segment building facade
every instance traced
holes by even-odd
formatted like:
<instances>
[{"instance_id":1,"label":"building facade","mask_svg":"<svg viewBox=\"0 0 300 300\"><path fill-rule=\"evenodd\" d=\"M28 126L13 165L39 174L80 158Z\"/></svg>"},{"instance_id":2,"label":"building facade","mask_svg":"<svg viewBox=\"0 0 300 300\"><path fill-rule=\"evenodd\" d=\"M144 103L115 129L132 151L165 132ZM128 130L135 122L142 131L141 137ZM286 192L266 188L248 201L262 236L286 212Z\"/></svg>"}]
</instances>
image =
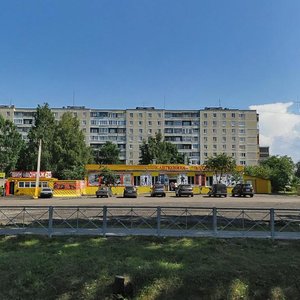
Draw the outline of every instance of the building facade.
<instances>
[{"instance_id":1,"label":"building facade","mask_svg":"<svg viewBox=\"0 0 300 300\"><path fill-rule=\"evenodd\" d=\"M85 135L86 143L96 150L108 141L115 143L120 150L120 159L122 163L129 165L135 165L139 163L140 155L140 146L142 142L157 133L161 133L164 140L176 145L179 152L186 156L186 164L197 165L204 164L207 158L221 153L225 153L235 158L238 165L257 165L259 160L259 131L258 127L259 119L256 110L242 110L217 107L208 107L198 110L176 110L156 109L152 107L140 107L122 110L114 109L90 109L83 106L68 106L60 108L51 108L56 120L60 119L64 112L70 112L79 119L81 128ZM16 126L25 141L30 128L34 125L34 116L36 109L30 108L18 108L12 105L0 105L0 114L6 119L10 119Z\"/></svg>"}]
</instances>

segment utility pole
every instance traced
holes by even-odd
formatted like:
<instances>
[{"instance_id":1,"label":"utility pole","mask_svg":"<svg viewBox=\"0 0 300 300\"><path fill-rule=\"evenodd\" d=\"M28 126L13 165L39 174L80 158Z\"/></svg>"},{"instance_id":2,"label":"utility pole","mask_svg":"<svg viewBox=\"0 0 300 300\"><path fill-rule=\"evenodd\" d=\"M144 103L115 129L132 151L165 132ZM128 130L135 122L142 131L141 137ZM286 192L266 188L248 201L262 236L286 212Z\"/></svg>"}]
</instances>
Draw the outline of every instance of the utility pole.
<instances>
[{"instance_id":1,"label":"utility pole","mask_svg":"<svg viewBox=\"0 0 300 300\"><path fill-rule=\"evenodd\" d=\"M37 166L36 181L34 197L32 198L37 199L38 197L39 180L40 178L40 168L41 152L42 145L42 141L40 138L39 142L38 157Z\"/></svg>"}]
</instances>

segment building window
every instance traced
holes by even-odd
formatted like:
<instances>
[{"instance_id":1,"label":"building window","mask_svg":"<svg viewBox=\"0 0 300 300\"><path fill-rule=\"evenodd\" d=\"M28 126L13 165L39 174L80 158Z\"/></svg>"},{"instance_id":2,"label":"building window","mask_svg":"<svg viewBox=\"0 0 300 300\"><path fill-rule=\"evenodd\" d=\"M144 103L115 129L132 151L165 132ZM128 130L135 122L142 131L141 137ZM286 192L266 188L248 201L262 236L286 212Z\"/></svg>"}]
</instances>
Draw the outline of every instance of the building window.
<instances>
[{"instance_id":1,"label":"building window","mask_svg":"<svg viewBox=\"0 0 300 300\"><path fill-rule=\"evenodd\" d=\"M213 126L217 126L217 121L213 121Z\"/></svg>"},{"instance_id":2,"label":"building window","mask_svg":"<svg viewBox=\"0 0 300 300\"><path fill-rule=\"evenodd\" d=\"M217 134L217 129L213 129L213 134Z\"/></svg>"},{"instance_id":3,"label":"building window","mask_svg":"<svg viewBox=\"0 0 300 300\"><path fill-rule=\"evenodd\" d=\"M161 113L158 113L158 117L161 118Z\"/></svg>"},{"instance_id":4,"label":"building window","mask_svg":"<svg viewBox=\"0 0 300 300\"><path fill-rule=\"evenodd\" d=\"M222 146L223 150L226 150L226 144L223 144Z\"/></svg>"},{"instance_id":5,"label":"building window","mask_svg":"<svg viewBox=\"0 0 300 300\"><path fill-rule=\"evenodd\" d=\"M217 149L217 145L214 144L213 147L214 151L215 150Z\"/></svg>"},{"instance_id":6,"label":"building window","mask_svg":"<svg viewBox=\"0 0 300 300\"><path fill-rule=\"evenodd\" d=\"M232 145L232 150L235 150L236 149L236 145Z\"/></svg>"},{"instance_id":7,"label":"building window","mask_svg":"<svg viewBox=\"0 0 300 300\"><path fill-rule=\"evenodd\" d=\"M131 127L129 132L131 133L129 134L133 134L133 129Z\"/></svg>"},{"instance_id":8,"label":"building window","mask_svg":"<svg viewBox=\"0 0 300 300\"><path fill-rule=\"evenodd\" d=\"M236 129L232 129L232 134L235 134L236 133Z\"/></svg>"},{"instance_id":9,"label":"building window","mask_svg":"<svg viewBox=\"0 0 300 300\"><path fill-rule=\"evenodd\" d=\"M206 137L204 137L204 142L207 142L208 140L208 138Z\"/></svg>"},{"instance_id":10,"label":"building window","mask_svg":"<svg viewBox=\"0 0 300 300\"><path fill-rule=\"evenodd\" d=\"M139 129L139 133L143 133L143 129Z\"/></svg>"},{"instance_id":11,"label":"building window","mask_svg":"<svg viewBox=\"0 0 300 300\"><path fill-rule=\"evenodd\" d=\"M133 113L130 113L130 117L133 118Z\"/></svg>"},{"instance_id":12,"label":"building window","mask_svg":"<svg viewBox=\"0 0 300 300\"><path fill-rule=\"evenodd\" d=\"M240 165L246 165L246 161L242 160L240 161Z\"/></svg>"},{"instance_id":13,"label":"building window","mask_svg":"<svg viewBox=\"0 0 300 300\"><path fill-rule=\"evenodd\" d=\"M139 126L142 126L143 122L141 121L139 121Z\"/></svg>"},{"instance_id":14,"label":"building window","mask_svg":"<svg viewBox=\"0 0 300 300\"><path fill-rule=\"evenodd\" d=\"M204 118L207 118L207 113L205 113L203 114Z\"/></svg>"},{"instance_id":15,"label":"building window","mask_svg":"<svg viewBox=\"0 0 300 300\"><path fill-rule=\"evenodd\" d=\"M226 117L226 113L222 113L222 118L225 119Z\"/></svg>"},{"instance_id":16,"label":"building window","mask_svg":"<svg viewBox=\"0 0 300 300\"><path fill-rule=\"evenodd\" d=\"M226 129L222 129L222 133L225 134L226 134Z\"/></svg>"},{"instance_id":17,"label":"building window","mask_svg":"<svg viewBox=\"0 0 300 300\"><path fill-rule=\"evenodd\" d=\"M234 113L232 113L231 116L233 118L235 118L236 114Z\"/></svg>"},{"instance_id":18,"label":"building window","mask_svg":"<svg viewBox=\"0 0 300 300\"><path fill-rule=\"evenodd\" d=\"M203 123L203 126L207 126L208 124L207 120L206 122L205 120Z\"/></svg>"},{"instance_id":19,"label":"building window","mask_svg":"<svg viewBox=\"0 0 300 300\"><path fill-rule=\"evenodd\" d=\"M133 121L130 121L130 126L133 126Z\"/></svg>"},{"instance_id":20,"label":"building window","mask_svg":"<svg viewBox=\"0 0 300 300\"><path fill-rule=\"evenodd\" d=\"M152 126L152 121L148 121L148 125L151 126Z\"/></svg>"},{"instance_id":21,"label":"building window","mask_svg":"<svg viewBox=\"0 0 300 300\"><path fill-rule=\"evenodd\" d=\"M215 113L213 113L213 117L216 118L217 116L217 114Z\"/></svg>"},{"instance_id":22,"label":"building window","mask_svg":"<svg viewBox=\"0 0 300 300\"><path fill-rule=\"evenodd\" d=\"M226 137L222 137L222 141L225 142L226 142Z\"/></svg>"},{"instance_id":23,"label":"building window","mask_svg":"<svg viewBox=\"0 0 300 300\"><path fill-rule=\"evenodd\" d=\"M143 116L143 114L141 113L139 113L139 118L142 118Z\"/></svg>"},{"instance_id":24,"label":"building window","mask_svg":"<svg viewBox=\"0 0 300 300\"><path fill-rule=\"evenodd\" d=\"M203 132L203 134L207 134L207 129L204 129Z\"/></svg>"},{"instance_id":25,"label":"building window","mask_svg":"<svg viewBox=\"0 0 300 300\"><path fill-rule=\"evenodd\" d=\"M152 113L148 113L148 117L151 118L152 118Z\"/></svg>"},{"instance_id":26,"label":"building window","mask_svg":"<svg viewBox=\"0 0 300 300\"><path fill-rule=\"evenodd\" d=\"M236 124L236 122L234 121L233 122L232 120L231 125L233 128Z\"/></svg>"},{"instance_id":27,"label":"building window","mask_svg":"<svg viewBox=\"0 0 300 300\"><path fill-rule=\"evenodd\" d=\"M217 137L213 137L213 141L216 142L217 142Z\"/></svg>"}]
</instances>

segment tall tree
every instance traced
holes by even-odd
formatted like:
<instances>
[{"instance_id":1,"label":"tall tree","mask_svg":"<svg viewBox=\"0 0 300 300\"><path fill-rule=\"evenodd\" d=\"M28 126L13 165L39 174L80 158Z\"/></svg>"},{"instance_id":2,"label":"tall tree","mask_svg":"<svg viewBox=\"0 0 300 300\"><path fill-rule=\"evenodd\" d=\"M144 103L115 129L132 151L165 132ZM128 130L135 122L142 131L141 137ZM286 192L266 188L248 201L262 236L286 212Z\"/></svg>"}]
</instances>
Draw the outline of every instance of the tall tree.
<instances>
[{"instance_id":1,"label":"tall tree","mask_svg":"<svg viewBox=\"0 0 300 300\"><path fill-rule=\"evenodd\" d=\"M95 154L95 159L96 163L101 164L117 164L121 161L119 159L120 151L117 145L116 145L109 141L107 141L99 150L94 152Z\"/></svg>"},{"instance_id":2,"label":"tall tree","mask_svg":"<svg viewBox=\"0 0 300 300\"><path fill-rule=\"evenodd\" d=\"M295 164L295 170L296 168L295 172L295 176L299 178L300 180L300 161Z\"/></svg>"},{"instance_id":3,"label":"tall tree","mask_svg":"<svg viewBox=\"0 0 300 300\"><path fill-rule=\"evenodd\" d=\"M92 153L90 147L86 146L84 134L80 128L79 122L77 118L73 116L70 112L65 112L58 123L54 139L53 140L53 150L52 154L53 168L53 175L61 179L83 179L85 174L85 164L93 162Z\"/></svg>"},{"instance_id":4,"label":"tall tree","mask_svg":"<svg viewBox=\"0 0 300 300\"><path fill-rule=\"evenodd\" d=\"M22 137L18 132L16 126L10 121L4 119L0 114L0 171L4 171L7 175L8 174L15 169L18 160L19 154L23 144Z\"/></svg>"},{"instance_id":5,"label":"tall tree","mask_svg":"<svg viewBox=\"0 0 300 300\"><path fill-rule=\"evenodd\" d=\"M154 137L149 137L147 142L145 139L140 147L141 155L140 160L140 164L150 164L154 162L154 161L159 164L169 164L184 163L184 155L178 152L176 145L170 143L163 140L161 134L157 133Z\"/></svg>"},{"instance_id":6,"label":"tall tree","mask_svg":"<svg viewBox=\"0 0 300 300\"><path fill-rule=\"evenodd\" d=\"M220 181L223 175L226 174L235 172L236 166L236 162L231 156L227 156L227 155L223 153L213 157L209 157L205 163L205 169L214 173L216 177L217 181L219 181ZM219 180L218 179L219 176Z\"/></svg>"},{"instance_id":7,"label":"tall tree","mask_svg":"<svg viewBox=\"0 0 300 300\"><path fill-rule=\"evenodd\" d=\"M259 166L246 166L244 170L245 175L257 177L266 179L270 179L271 171L271 170L269 166L257 165Z\"/></svg>"},{"instance_id":8,"label":"tall tree","mask_svg":"<svg viewBox=\"0 0 300 300\"><path fill-rule=\"evenodd\" d=\"M284 190L286 185L290 185L293 180L294 174L295 166L291 158L287 156L270 156L270 157L263 161L261 163L262 166L270 168L270 178L273 192L274 191L275 192Z\"/></svg>"},{"instance_id":9,"label":"tall tree","mask_svg":"<svg viewBox=\"0 0 300 300\"><path fill-rule=\"evenodd\" d=\"M34 125L30 130L28 134L28 142L25 149L23 149L22 154L23 157L20 157L20 163L18 164L22 169L27 170L35 170L37 165L37 161L39 142L40 138L42 141L41 170L53 170L53 142L57 127L54 115L51 111L50 106L46 103L42 106L38 105L35 115Z\"/></svg>"}]
</instances>

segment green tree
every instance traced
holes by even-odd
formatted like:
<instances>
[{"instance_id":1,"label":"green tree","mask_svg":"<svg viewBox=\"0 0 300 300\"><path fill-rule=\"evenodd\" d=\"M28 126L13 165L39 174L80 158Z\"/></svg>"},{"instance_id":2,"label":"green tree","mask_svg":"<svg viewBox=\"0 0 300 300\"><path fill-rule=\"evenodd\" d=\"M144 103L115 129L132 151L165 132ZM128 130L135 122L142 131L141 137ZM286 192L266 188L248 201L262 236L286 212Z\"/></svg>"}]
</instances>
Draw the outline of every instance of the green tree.
<instances>
[{"instance_id":1,"label":"green tree","mask_svg":"<svg viewBox=\"0 0 300 300\"><path fill-rule=\"evenodd\" d=\"M21 135L19 134L15 125L10 121L4 119L0 114L0 171L4 171L7 175L8 174L15 169L23 143Z\"/></svg>"},{"instance_id":2,"label":"green tree","mask_svg":"<svg viewBox=\"0 0 300 300\"><path fill-rule=\"evenodd\" d=\"M116 164L120 163L119 157L120 153L118 146L109 141L107 141L97 152L97 150L93 153L95 153L95 159L96 163L101 164Z\"/></svg>"},{"instance_id":3,"label":"green tree","mask_svg":"<svg viewBox=\"0 0 300 300\"><path fill-rule=\"evenodd\" d=\"M271 174L271 170L269 166L257 165L259 166L246 166L244 170L245 175L257 177L265 179L270 179Z\"/></svg>"},{"instance_id":4,"label":"green tree","mask_svg":"<svg viewBox=\"0 0 300 300\"><path fill-rule=\"evenodd\" d=\"M295 166L291 158L287 156L270 156L270 157L263 161L261 163L262 166L270 168L270 177L272 188L273 191L276 192L284 190L286 186L291 184L293 180L294 174Z\"/></svg>"},{"instance_id":5,"label":"green tree","mask_svg":"<svg viewBox=\"0 0 300 300\"><path fill-rule=\"evenodd\" d=\"M154 137L149 137L147 142L145 139L140 147L141 155L140 160L140 164L150 164L154 162L154 161L159 164L169 164L184 163L184 155L178 152L176 145L170 143L163 140L161 134L157 133Z\"/></svg>"},{"instance_id":6,"label":"green tree","mask_svg":"<svg viewBox=\"0 0 300 300\"><path fill-rule=\"evenodd\" d=\"M300 161L296 163L295 166L296 171L295 172L295 176L299 178L300 180Z\"/></svg>"},{"instance_id":7,"label":"green tree","mask_svg":"<svg viewBox=\"0 0 300 300\"><path fill-rule=\"evenodd\" d=\"M93 162L92 153L90 147L86 146L84 134L80 128L79 120L70 113L71 112L67 112L62 115L62 119L58 122L55 134L53 141L53 150L52 155L53 167L52 171L54 176L60 179L83 179L85 174L85 165Z\"/></svg>"},{"instance_id":8,"label":"green tree","mask_svg":"<svg viewBox=\"0 0 300 300\"><path fill-rule=\"evenodd\" d=\"M54 115L46 102L43 106L38 105L35 115L34 124L30 130L28 134L28 141L25 148L22 150L20 158L18 165L19 168L25 170L35 170L37 166L37 161L39 144L39 140L42 139L41 170L53 170L53 142L56 132L57 127Z\"/></svg>"},{"instance_id":9,"label":"green tree","mask_svg":"<svg viewBox=\"0 0 300 300\"><path fill-rule=\"evenodd\" d=\"M231 156L227 156L227 155L223 153L213 157L209 157L205 163L205 169L214 173L218 182L221 181L222 175L230 173L234 173L236 168L236 162ZM219 176L219 181L218 179Z\"/></svg>"},{"instance_id":10,"label":"green tree","mask_svg":"<svg viewBox=\"0 0 300 300\"><path fill-rule=\"evenodd\" d=\"M117 177L115 173L106 167L105 167L101 169L100 177L102 177L102 181L105 185L112 186L116 185L117 181Z\"/></svg>"}]
</instances>

